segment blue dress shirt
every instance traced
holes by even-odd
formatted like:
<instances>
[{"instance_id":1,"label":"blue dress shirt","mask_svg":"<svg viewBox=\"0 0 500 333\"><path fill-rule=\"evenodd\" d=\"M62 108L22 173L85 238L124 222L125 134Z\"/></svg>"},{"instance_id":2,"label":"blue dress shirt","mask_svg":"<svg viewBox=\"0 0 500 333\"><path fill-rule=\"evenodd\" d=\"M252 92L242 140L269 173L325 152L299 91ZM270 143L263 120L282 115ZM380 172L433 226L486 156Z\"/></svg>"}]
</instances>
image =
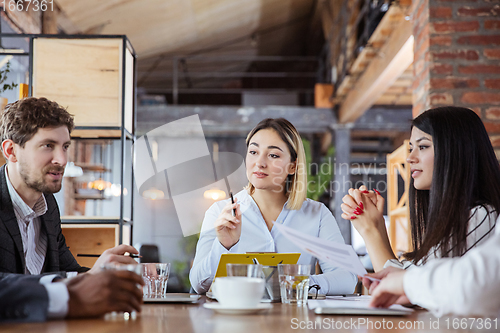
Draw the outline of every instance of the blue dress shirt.
<instances>
[{"instance_id":1,"label":"blue dress shirt","mask_svg":"<svg viewBox=\"0 0 500 333\"><path fill-rule=\"evenodd\" d=\"M269 231L265 221L256 203L245 189L236 194L242 213L242 227L240 241L228 250L218 241L214 228L214 224L224 206L228 203L229 199L214 203L207 211L205 215L193 265L190 274L191 285L197 293L203 293L209 290L217 269L221 254L230 253L263 252L292 253L301 253L298 264L310 264L314 273L316 258L298 248L274 228ZM300 210L290 210L284 206L276 221L308 235L314 236L334 242L345 243L336 221L329 209L323 204L306 198ZM324 274L312 275L310 279L310 285L317 284L321 287L319 292L325 294L348 294L353 292L357 282L357 277L353 274L320 259L319 264Z\"/></svg>"}]
</instances>

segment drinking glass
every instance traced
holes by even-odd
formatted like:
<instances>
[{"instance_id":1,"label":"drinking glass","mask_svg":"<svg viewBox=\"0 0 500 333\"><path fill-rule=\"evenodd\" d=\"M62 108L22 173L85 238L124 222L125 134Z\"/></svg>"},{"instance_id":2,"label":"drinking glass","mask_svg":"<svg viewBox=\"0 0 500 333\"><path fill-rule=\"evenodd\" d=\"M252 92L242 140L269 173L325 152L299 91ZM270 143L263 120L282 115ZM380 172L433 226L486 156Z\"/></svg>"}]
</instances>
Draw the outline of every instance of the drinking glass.
<instances>
[{"instance_id":1,"label":"drinking glass","mask_svg":"<svg viewBox=\"0 0 500 333\"><path fill-rule=\"evenodd\" d=\"M281 303L289 304L306 305L307 303L311 265L297 264L279 264L278 269L280 285Z\"/></svg>"},{"instance_id":2,"label":"drinking glass","mask_svg":"<svg viewBox=\"0 0 500 333\"><path fill-rule=\"evenodd\" d=\"M130 264L110 263L102 265L101 269L106 270L125 270L134 272L139 275L142 275L142 266L139 264ZM119 312L113 311L105 315L105 320L135 320L137 316L136 311L128 312Z\"/></svg>"},{"instance_id":3,"label":"drinking glass","mask_svg":"<svg viewBox=\"0 0 500 333\"><path fill-rule=\"evenodd\" d=\"M162 298L166 297L167 285L168 280L169 276L170 267L170 263L142 263L143 269L143 277L145 284L143 291L144 291L144 297L149 298Z\"/></svg>"},{"instance_id":4,"label":"drinking glass","mask_svg":"<svg viewBox=\"0 0 500 333\"><path fill-rule=\"evenodd\" d=\"M254 264L226 264L227 276L242 276L247 277L264 278L263 270L263 266L262 265Z\"/></svg>"}]
</instances>

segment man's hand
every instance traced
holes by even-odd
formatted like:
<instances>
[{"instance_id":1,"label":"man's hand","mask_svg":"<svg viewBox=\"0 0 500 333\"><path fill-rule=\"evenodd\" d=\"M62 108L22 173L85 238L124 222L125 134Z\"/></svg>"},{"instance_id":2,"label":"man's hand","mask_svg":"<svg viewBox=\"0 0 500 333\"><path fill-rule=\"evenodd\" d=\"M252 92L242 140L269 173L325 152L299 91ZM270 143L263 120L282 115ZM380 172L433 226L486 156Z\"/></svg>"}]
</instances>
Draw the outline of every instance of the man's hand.
<instances>
[{"instance_id":1,"label":"man's hand","mask_svg":"<svg viewBox=\"0 0 500 333\"><path fill-rule=\"evenodd\" d=\"M122 244L113 248L108 249L104 251L102 255L98 258L96 262L92 268L88 273L94 274L101 271L101 266L110 263L134 264L138 263L134 259L129 256L126 256L123 254L128 253L135 254L139 254L138 250L133 247L129 245Z\"/></svg>"},{"instance_id":2,"label":"man's hand","mask_svg":"<svg viewBox=\"0 0 500 333\"><path fill-rule=\"evenodd\" d=\"M69 296L68 318L85 317L94 317L101 316L108 312L117 311L129 312L136 311L140 312L140 304L142 303L143 291L138 285L144 285L142 277L133 272L124 270L120 271L113 271L109 270L94 274L81 274L74 278L66 280Z\"/></svg>"}]
</instances>

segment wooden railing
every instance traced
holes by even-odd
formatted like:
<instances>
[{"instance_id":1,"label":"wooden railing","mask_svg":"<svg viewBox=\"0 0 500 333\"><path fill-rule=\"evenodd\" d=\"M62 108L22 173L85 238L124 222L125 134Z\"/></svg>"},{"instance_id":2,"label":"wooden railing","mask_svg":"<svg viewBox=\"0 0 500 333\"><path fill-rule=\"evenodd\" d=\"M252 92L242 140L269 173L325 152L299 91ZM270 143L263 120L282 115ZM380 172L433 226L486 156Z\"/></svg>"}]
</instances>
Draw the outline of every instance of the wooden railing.
<instances>
[{"instance_id":1,"label":"wooden railing","mask_svg":"<svg viewBox=\"0 0 500 333\"><path fill-rule=\"evenodd\" d=\"M409 206L408 204L410 180L411 180L410 167L406 160L408 156L409 141L405 139L404 144L387 156L387 167L388 171L387 178L387 187L388 191L387 196L388 214L390 222L388 233L392 249L397 256L399 253L411 250L411 231L409 221ZM402 178L404 185L404 191L400 197L399 178Z\"/></svg>"}]
</instances>

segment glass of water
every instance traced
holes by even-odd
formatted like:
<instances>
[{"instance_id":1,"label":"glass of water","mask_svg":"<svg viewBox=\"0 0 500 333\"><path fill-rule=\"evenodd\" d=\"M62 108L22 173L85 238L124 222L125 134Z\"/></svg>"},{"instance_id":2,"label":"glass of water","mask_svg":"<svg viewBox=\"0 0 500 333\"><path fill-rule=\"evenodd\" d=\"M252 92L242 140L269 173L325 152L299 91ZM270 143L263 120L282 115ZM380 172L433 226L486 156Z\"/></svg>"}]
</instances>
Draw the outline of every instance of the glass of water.
<instances>
[{"instance_id":1,"label":"glass of water","mask_svg":"<svg viewBox=\"0 0 500 333\"><path fill-rule=\"evenodd\" d=\"M226 266L227 272L227 276L242 276L247 277L264 278L263 271L263 267L262 265L254 264L233 264L227 263Z\"/></svg>"},{"instance_id":2,"label":"glass of water","mask_svg":"<svg viewBox=\"0 0 500 333\"><path fill-rule=\"evenodd\" d=\"M162 298L166 297L167 285L168 280L169 276L170 267L170 263L143 263L143 275L142 275L145 283L144 290L143 288L145 298Z\"/></svg>"},{"instance_id":3,"label":"glass of water","mask_svg":"<svg viewBox=\"0 0 500 333\"><path fill-rule=\"evenodd\" d=\"M121 270L132 271L140 276L142 273L142 266L139 264L129 264L111 263L107 263L100 268L106 270ZM135 320L137 316L136 311L128 312L119 312L113 311L105 315L105 320Z\"/></svg>"},{"instance_id":4,"label":"glass of water","mask_svg":"<svg viewBox=\"0 0 500 333\"><path fill-rule=\"evenodd\" d=\"M279 264L278 269L280 285L281 303L289 304L306 305L307 303L311 265L299 264Z\"/></svg>"}]
</instances>

